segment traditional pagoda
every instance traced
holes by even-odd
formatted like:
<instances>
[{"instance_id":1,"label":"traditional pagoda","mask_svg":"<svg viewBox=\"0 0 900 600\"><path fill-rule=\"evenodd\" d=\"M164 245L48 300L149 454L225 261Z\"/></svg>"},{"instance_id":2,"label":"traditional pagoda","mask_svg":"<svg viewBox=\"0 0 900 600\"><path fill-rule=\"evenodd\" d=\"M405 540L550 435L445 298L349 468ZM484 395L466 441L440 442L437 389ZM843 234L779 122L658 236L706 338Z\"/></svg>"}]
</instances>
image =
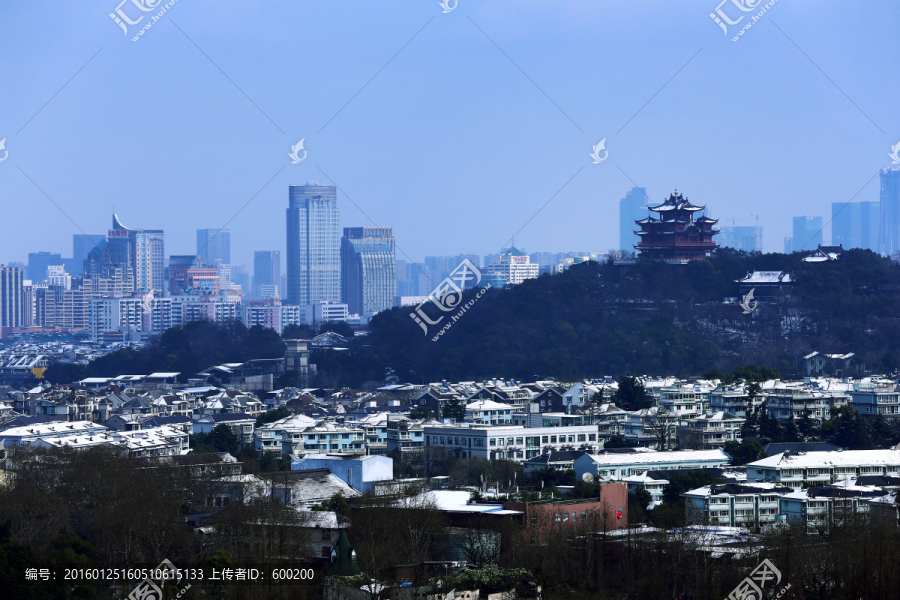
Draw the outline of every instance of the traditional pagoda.
<instances>
[{"instance_id":1,"label":"traditional pagoda","mask_svg":"<svg viewBox=\"0 0 900 600\"><path fill-rule=\"evenodd\" d=\"M705 206L695 206L676 190L664 203L654 206L647 206L650 211L658 213L659 217L650 216L634 222L642 228L634 233L640 237L640 241L635 247L640 253L640 258L672 262L682 262L690 260L709 258L718 246L712 239L720 231L712 227L719 221L704 216L694 219L694 213L705 210Z\"/></svg>"}]
</instances>

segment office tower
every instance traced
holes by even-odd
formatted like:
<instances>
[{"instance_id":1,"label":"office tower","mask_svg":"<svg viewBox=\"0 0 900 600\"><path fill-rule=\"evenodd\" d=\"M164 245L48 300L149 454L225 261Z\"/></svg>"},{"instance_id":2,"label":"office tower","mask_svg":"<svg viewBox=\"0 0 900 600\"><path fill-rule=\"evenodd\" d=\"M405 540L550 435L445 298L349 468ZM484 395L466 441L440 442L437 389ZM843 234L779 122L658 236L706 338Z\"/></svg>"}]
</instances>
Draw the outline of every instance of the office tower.
<instances>
[{"instance_id":1,"label":"office tower","mask_svg":"<svg viewBox=\"0 0 900 600\"><path fill-rule=\"evenodd\" d=\"M230 230L226 229L197 229L197 253L206 265L214 265L216 260L221 260L223 264L231 264L230 255Z\"/></svg>"},{"instance_id":2,"label":"office tower","mask_svg":"<svg viewBox=\"0 0 900 600\"><path fill-rule=\"evenodd\" d=\"M792 250L795 252L811 250L815 250L822 244L823 238L822 233L823 225L823 221L822 217L811 217L801 216L793 218L793 235Z\"/></svg>"},{"instance_id":3,"label":"office tower","mask_svg":"<svg viewBox=\"0 0 900 600\"><path fill-rule=\"evenodd\" d=\"M47 271L49 266L65 265L59 253L42 252L28 253L28 264L25 275L26 277L34 282L41 282L47 280Z\"/></svg>"},{"instance_id":4,"label":"office tower","mask_svg":"<svg viewBox=\"0 0 900 600\"><path fill-rule=\"evenodd\" d=\"M23 302L23 271L18 268L0 265L0 327L20 327L24 325L25 312Z\"/></svg>"},{"instance_id":5,"label":"office tower","mask_svg":"<svg viewBox=\"0 0 900 600\"><path fill-rule=\"evenodd\" d=\"M144 291L154 290L162 292L164 288L165 274L164 261L165 257L164 244L164 233L160 230L144 230L134 234L135 264L135 290Z\"/></svg>"},{"instance_id":6,"label":"office tower","mask_svg":"<svg viewBox=\"0 0 900 600\"><path fill-rule=\"evenodd\" d=\"M635 221L648 217L648 198L645 188L633 187L620 201L619 214L620 222L619 249L625 252L635 252L635 247L640 241L639 237L634 232L638 228Z\"/></svg>"},{"instance_id":7,"label":"office tower","mask_svg":"<svg viewBox=\"0 0 900 600\"><path fill-rule=\"evenodd\" d=\"M339 302L341 295L340 242L340 215L336 200L336 186L320 185L316 182L309 182L305 185L293 185L289 187L289 206L286 211L287 223L287 300L289 304L306 305L321 301Z\"/></svg>"},{"instance_id":8,"label":"office tower","mask_svg":"<svg viewBox=\"0 0 900 600\"><path fill-rule=\"evenodd\" d=\"M844 249L859 248L879 251L880 219L880 205L876 202L858 202L854 203L832 203L832 246L842 245Z\"/></svg>"},{"instance_id":9,"label":"office tower","mask_svg":"<svg viewBox=\"0 0 900 600\"><path fill-rule=\"evenodd\" d=\"M350 313L365 316L373 315L392 307L396 288L395 241L390 227L344 227L344 235L341 241L341 258L342 278L341 283L342 303L347 304Z\"/></svg>"},{"instance_id":10,"label":"office tower","mask_svg":"<svg viewBox=\"0 0 900 600\"><path fill-rule=\"evenodd\" d=\"M762 252L762 241L763 231L761 227L753 226L723 226L721 229L719 242L721 247L728 247L749 252Z\"/></svg>"},{"instance_id":11,"label":"office tower","mask_svg":"<svg viewBox=\"0 0 900 600\"><path fill-rule=\"evenodd\" d=\"M900 166L882 170L880 174L881 233L880 238L880 247L883 254L892 255L900 251Z\"/></svg>"},{"instance_id":12,"label":"office tower","mask_svg":"<svg viewBox=\"0 0 900 600\"><path fill-rule=\"evenodd\" d=\"M793 251L793 238L790 236L784 236L784 254L791 254Z\"/></svg>"},{"instance_id":13,"label":"office tower","mask_svg":"<svg viewBox=\"0 0 900 600\"><path fill-rule=\"evenodd\" d=\"M95 235L73 234L73 261L71 267L67 264L67 269L74 277L84 273L84 260L87 259L89 254L94 247L105 243L106 239L105 235Z\"/></svg>"},{"instance_id":14,"label":"office tower","mask_svg":"<svg viewBox=\"0 0 900 600\"><path fill-rule=\"evenodd\" d=\"M280 251L254 251L253 296L270 297L279 295L279 288L281 281Z\"/></svg>"}]
</instances>

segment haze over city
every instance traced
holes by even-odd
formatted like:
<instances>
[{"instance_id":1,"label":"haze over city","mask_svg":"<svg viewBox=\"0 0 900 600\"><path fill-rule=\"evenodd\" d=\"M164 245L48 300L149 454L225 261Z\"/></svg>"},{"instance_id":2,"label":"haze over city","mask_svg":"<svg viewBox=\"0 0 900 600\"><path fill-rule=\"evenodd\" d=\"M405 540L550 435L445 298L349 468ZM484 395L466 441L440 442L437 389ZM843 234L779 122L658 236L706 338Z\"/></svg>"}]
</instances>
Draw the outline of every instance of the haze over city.
<instances>
[{"instance_id":1,"label":"haze over city","mask_svg":"<svg viewBox=\"0 0 900 600\"><path fill-rule=\"evenodd\" d=\"M428 254L495 253L515 234L516 245L528 251L603 251L618 246L618 201L636 184L657 204L677 188L723 225L751 225L759 213L766 251L781 251L794 215L822 216L828 241L832 202L878 201L878 170L890 164L889 150L900 139L895 56L900 6L880 3L777 2L735 42L709 18L715 3L466 2L445 15L436 1L410 3L289 3L237 5L179 0L135 42L107 16L116 6L7 4L0 11L5 60L0 65L4 93L0 130L9 157L0 166L5 215L0 224L0 257L25 263L29 251L70 253L71 234L106 232L113 206L126 226L166 230L166 254L194 253L196 229L228 226L234 263L251 264L254 249L285 250L284 218L289 185L313 181L337 185L342 226L393 226L400 258L420 260ZM588 153L604 138L609 159L595 165ZM309 157L294 165L287 154L302 138Z\"/></svg>"}]
</instances>

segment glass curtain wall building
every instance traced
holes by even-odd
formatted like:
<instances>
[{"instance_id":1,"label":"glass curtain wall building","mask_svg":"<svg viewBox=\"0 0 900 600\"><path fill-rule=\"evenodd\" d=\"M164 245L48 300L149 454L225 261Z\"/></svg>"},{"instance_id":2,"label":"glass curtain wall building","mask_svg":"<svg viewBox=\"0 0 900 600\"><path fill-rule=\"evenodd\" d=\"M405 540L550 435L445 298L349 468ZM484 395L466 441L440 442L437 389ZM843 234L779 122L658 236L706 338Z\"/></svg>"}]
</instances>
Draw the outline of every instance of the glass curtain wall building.
<instances>
[{"instance_id":1,"label":"glass curtain wall building","mask_svg":"<svg viewBox=\"0 0 900 600\"><path fill-rule=\"evenodd\" d=\"M293 185L289 187L289 206L286 212L287 222L287 300L289 304L306 305L321 301L341 302L341 266L340 255L341 245L340 214L336 199L336 186L320 185L316 182L309 182L305 185Z\"/></svg>"},{"instance_id":2,"label":"glass curtain wall building","mask_svg":"<svg viewBox=\"0 0 900 600\"><path fill-rule=\"evenodd\" d=\"M342 284L342 303L348 304L349 313L363 316L372 315L392 307L397 280L396 273L395 246L392 228L362 227L344 228L344 235L341 241Z\"/></svg>"}]
</instances>

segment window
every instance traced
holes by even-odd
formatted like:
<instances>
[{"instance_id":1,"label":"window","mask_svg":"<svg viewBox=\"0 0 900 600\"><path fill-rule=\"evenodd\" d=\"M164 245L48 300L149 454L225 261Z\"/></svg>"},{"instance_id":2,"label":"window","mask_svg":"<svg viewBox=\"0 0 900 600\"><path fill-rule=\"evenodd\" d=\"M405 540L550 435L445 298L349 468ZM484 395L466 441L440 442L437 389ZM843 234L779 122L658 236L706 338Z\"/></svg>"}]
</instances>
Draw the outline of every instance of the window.
<instances>
[{"instance_id":1,"label":"window","mask_svg":"<svg viewBox=\"0 0 900 600\"><path fill-rule=\"evenodd\" d=\"M581 520L585 520L586 516L586 512L585 511L581 511L580 516Z\"/></svg>"},{"instance_id":2,"label":"window","mask_svg":"<svg viewBox=\"0 0 900 600\"><path fill-rule=\"evenodd\" d=\"M589 434L588 437L588 441L596 441L596 434Z\"/></svg>"},{"instance_id":3,"label":"window","mask_svg":"<svg viewBox=\"0 0 900 600\"><path fill-rule=\"evenodd\" d=\"M550 442L552 443L556 443L557 441L557 436L550 436Z\"/></svg>"},{"instance_id":4,"label":"window","mask_svg":"<svg viewBox=\"0 0 900 600\"><path fill-rule=\"evenodd\" d=\"M517 437L516 440L516 444L518 445L522 445L524 442L524 438L520 437Z\"/></svg>"},{"instance_id":5,"label":"window","mask_svg":"<svg viewBox=\"0 0 900 600\"><path fill-rule=\"evenodd\" d=\"M496 440L495 438L491 438L489 441L489 446L496 446Z\"/></svg>"},{"instance_id":6,"label":"window","mask_svg":"<svg viewBox=\"0 0 900 600\"><path fill-rule=\"evenodd\" d=\"M575 442L575 436L573 435L569 435L568 438L568 442L573 443Z\"/></svg>"},{"instance_id":7,"label":"window","mask_svg":"<svg viewBox=\"0 0 900 600\"><path fill-rule=\"evenodd\" d=\"M581 442L585 442L586 441L586 437L585 434L581 434L577 436L577 441Z\"/></svg>"},{"instance_id":8,"label":"window","mask_svg":"<svg viewBox=\"0 0 900 600\"><path fill-rule=\"evenodd\" d=\"M576 512L572 512L572 519L573 521L577 520L577 514Z\"/></svg>"},{"instance_id":9,"label":"window","mask_svg":"<svg viewBox=\"0 0 900 600\"><path fill-rule=\"evenodd\" d=\"M542 442L540 443L547 444L548 442L548 436L542 436Z\"/></svg>"},{"instance_id":10,"label":"window","mask_svg":"<svg viewBox=\"0 0 900 600\"><path fill-rule=\"evenodd\" d=\"M505 439L503 438L498 438L500 447L501 446L503 446L505 442Z\"/></svg>"},{"instance_id":11,"label":"window","mask_svg":"<svg viewBox=\"0 0 900 600\"><path fill-rule=\"evenodd\" d=\"M514 438L508 438L507 441L507 445L514 445ZM521 443L520 441L519 443Z\"/></svg>"}]
</instances>

